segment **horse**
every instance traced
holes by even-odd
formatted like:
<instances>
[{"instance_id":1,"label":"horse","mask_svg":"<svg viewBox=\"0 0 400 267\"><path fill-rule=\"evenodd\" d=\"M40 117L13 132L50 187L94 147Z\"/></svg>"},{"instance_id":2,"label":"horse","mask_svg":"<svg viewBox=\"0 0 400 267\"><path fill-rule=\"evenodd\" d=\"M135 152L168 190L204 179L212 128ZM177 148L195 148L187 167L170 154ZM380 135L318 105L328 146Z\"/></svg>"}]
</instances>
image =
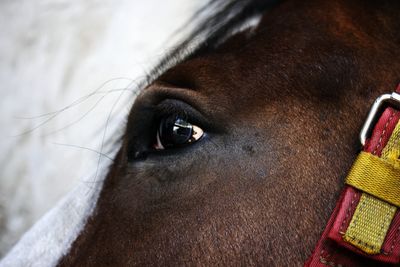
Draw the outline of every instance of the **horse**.
<instances>
[{"instance_id":1,"label":"horse","mask_svg":"<svg viewBox=\"0 0 400 267\"><path fill-rule=\"evenodd\" d=\"M398 17L400 2L392 0L379 1L343 0L277 1L259 0L237 1L214 1L202 10L215 9L213 15L204 19L188 38L161 62L132 106L118 150L105 178L87 199L91 204L84 208L76 204L77 222L65 215L64 231L54 218L58 213L48 215L47 222L55 222L52 228L48 223L36 227L40 234L26 236L0 264L4 266L159 266L301 266L311 254L340 194L344 179L360 148L357 136L371 104L377 96L394 88L400 81L400 24ZM251 20L251 27L241 27ZM87 209L81 215L78 208ZM68 224L75 225L71 231ZM69 206L67 201L61 207Z\"/></svg>"}]
</instances>

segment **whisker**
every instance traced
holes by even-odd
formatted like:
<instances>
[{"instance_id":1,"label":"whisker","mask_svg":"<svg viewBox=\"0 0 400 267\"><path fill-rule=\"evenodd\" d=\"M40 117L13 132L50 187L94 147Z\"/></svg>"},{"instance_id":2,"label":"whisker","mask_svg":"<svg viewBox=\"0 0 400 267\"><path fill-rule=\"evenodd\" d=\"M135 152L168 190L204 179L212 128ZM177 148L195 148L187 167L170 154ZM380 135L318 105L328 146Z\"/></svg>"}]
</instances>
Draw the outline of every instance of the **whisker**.
<instances>
[{"instance_id":1,"label":"whisker","mask_svg":"<svg viewBox=\"0 0 400 267\"><path fill-rule=\"evenodd\" d=\"M84 102L92 96L98 93L99 93L100 88L101 89L109 83L119 80L127 80L131 82L132 84L133 79L125 77L119 77L117 78L109 79L102 84L96 89L92 92L88 94L77 99L70 104L58 110L52 112L46 113L40 115L28 117L19 117L21 116L14 117L17 119L36 119L45 117L60 113L61 112L69 109Z\"/></svg>"},{"instance_id":2,"label":"whisker","mask_svg":"<svg viewBox=\"0 0 400 267\"><path fill-rule=\"evenodd\" d=\"M115 160L106 154L90 148L76 145L68 144L66 144L54 142L52 144L63 146L74 148L75 148L81 149L93 152L102 156L108 159L113 162Z\"/></svg>"},{"instance_id":3,"label":"whisker","mask_svg":"<svg viewBox=\"0 0 400 267\"><path fill-rule=\"evenodd\" d=\"M109 93L121 91L126 92L124 91L129 91L135 94L136 96L136 92L130 89L117 89L115 90L110 90L107 94L102 96L96 101L94 105L93 105L81 116L76 120L70 123L63 127L51 132L45 134L42 136L47 136L56 133L69 127L77 123L87 116L90 112L94 110L97 106ZM18 137L31 133L47 123L53 119L65 110L61 110L56 113L42 122L30 129L26 131L16 135L12 135L11 137Z\"/></svg>"},{"instance_id":4,"label":"whisker","mask_svg":"<svg viewBox=\"0 0 400 267\"><path fill-rule=\"evenodd\" d=\"M107 92L107 94L101 97L93 106L77 119L76 120L71 122L60 128L50 132L44 134L41 136L48 136L57 133L70 127L74 125L84 119L89 113L95 109L98 105L108 94ZM116 89L108 93L123 91L124 92L126 91L131 92L135 95L136 95L134 91L129 89Z\"/></svg>"},{"instance_id":5,"label":"whisker","mask_svg":"<svg viewBox=\"0 0 400 267\"><path fill-rule=\"evenodd\" d=\"M106 120L105 128L104 129L101 144L100 149L100 153L103 153L104 146L105 142L106 135L110 119L113 112L117 104L120 100L125 91L122 91L111 107L110 111ZM100 167L102 157L101 154L99 154L97 165L94 177L93 183L96 184ZM131 84L129 84L128 88L136 82L134 81L133 80ZM93 189L93 186L92 188L89 189ZM89 190L88 194L90 192Z\"/></svg>"},{"instance_id":6,"label":"whisker","mask_svg":"<svg viewBox=\"0 0 400 267\"><path fill-rule=\"evenodd\" d=\"M59 111L39 124L32 128L19 134L13 135L10 136L12 137L20 137L27 134L31 133L47 123L59 115L62 111Z\"/></svg>"}]
</instances>

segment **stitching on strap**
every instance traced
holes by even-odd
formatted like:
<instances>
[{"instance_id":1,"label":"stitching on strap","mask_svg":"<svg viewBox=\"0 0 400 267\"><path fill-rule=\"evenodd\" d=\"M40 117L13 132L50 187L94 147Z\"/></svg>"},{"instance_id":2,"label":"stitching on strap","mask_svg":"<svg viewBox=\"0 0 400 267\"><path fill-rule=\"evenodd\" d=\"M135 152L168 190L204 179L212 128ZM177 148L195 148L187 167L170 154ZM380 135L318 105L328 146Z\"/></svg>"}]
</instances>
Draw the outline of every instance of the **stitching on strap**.
<instances>
[{"instance_id":1,"label":"stitching on strap","mask_svg":"<svg viewBox=\"0 0 400 267\"><path fill-rule=\"evenodd\" d=\"M344 234L343 231L344 226L349 217L356 200L357 194L358 193L354 193L352 197L352 200L347 210L345 218L343 220L339 230L340 233Z\"/></svg>"},{"instance_id":2,"label":"stitching on strap","mask_svg":"<svg viewBox=\"0 0 400 267\"><path fill-rule=\"evenodd\" d=\"M380 136L380 138L377 145L372 153L374 155L376 155L376 153L378 149L381 145L383 138L383 137L387 130L387 128L389 124L394 117L394 116L397 112L395 111L391 111L391 115L388 120L385 124L384 128Z\"/></svg>"},{"instance_id":3,"label":"stitching on strap","mask_svg":"<svg viewBox=\"0 0 400 267\"><path fill-rule=\"evenodd\" d=\"M386 255L391 255L393 252L394 247L396 243L396 242L398 239L400 232L400 227L398 228L397 229L394 239L393 238L391 245L390 250L387 254L386 252Z\"/></svg>"}]
</instances>

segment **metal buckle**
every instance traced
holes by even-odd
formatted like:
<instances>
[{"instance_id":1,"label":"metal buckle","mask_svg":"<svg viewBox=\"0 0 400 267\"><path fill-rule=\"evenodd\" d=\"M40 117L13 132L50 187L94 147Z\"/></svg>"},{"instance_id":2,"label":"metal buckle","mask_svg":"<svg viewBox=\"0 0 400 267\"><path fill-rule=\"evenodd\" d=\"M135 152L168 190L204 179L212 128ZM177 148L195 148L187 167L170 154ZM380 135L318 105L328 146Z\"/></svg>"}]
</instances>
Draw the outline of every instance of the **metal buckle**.
<instances>
[{"instance_id":1,"label":"metal buckle","mask_svg":"<svg viewBox=\"0 0 400 267\"><path fill-rule=\"evenodd\" d=\"M390 105L395 107L400 108L400 94L394 92L391 94L385 94L378 97L375 101L371 108L367 118L364 124L360 133L360 141L363 147L365 144L367 139L371 133L372 129L372 127L377 120L378 120L378 116L380 116L382 111L381 109L383 105L384 104L388 103Z\"/></svg>"}]
</instances>

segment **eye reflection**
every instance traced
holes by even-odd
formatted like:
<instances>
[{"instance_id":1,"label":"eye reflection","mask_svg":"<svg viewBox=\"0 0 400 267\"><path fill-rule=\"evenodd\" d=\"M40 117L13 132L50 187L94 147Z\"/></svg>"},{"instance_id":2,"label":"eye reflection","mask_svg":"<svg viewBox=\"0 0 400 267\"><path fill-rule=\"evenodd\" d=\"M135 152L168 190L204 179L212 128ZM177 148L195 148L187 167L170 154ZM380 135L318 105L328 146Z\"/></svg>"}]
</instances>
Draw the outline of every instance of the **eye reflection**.
<instances>
[{"instance_id":1,"label":"eye reflection","mask_svg":"<svg viewBox=\"0 0 400 267\"><path fill-rule=\"evenodd\" d=\"M169 116L162 119L159 126L154 147L157 150L162 150L181 146L185 145L190 144L197 141L204 135L204 131L199 127L190 123L184 119L178 116L174 115L175 116Z\"/></svg>"}]
</instances>

